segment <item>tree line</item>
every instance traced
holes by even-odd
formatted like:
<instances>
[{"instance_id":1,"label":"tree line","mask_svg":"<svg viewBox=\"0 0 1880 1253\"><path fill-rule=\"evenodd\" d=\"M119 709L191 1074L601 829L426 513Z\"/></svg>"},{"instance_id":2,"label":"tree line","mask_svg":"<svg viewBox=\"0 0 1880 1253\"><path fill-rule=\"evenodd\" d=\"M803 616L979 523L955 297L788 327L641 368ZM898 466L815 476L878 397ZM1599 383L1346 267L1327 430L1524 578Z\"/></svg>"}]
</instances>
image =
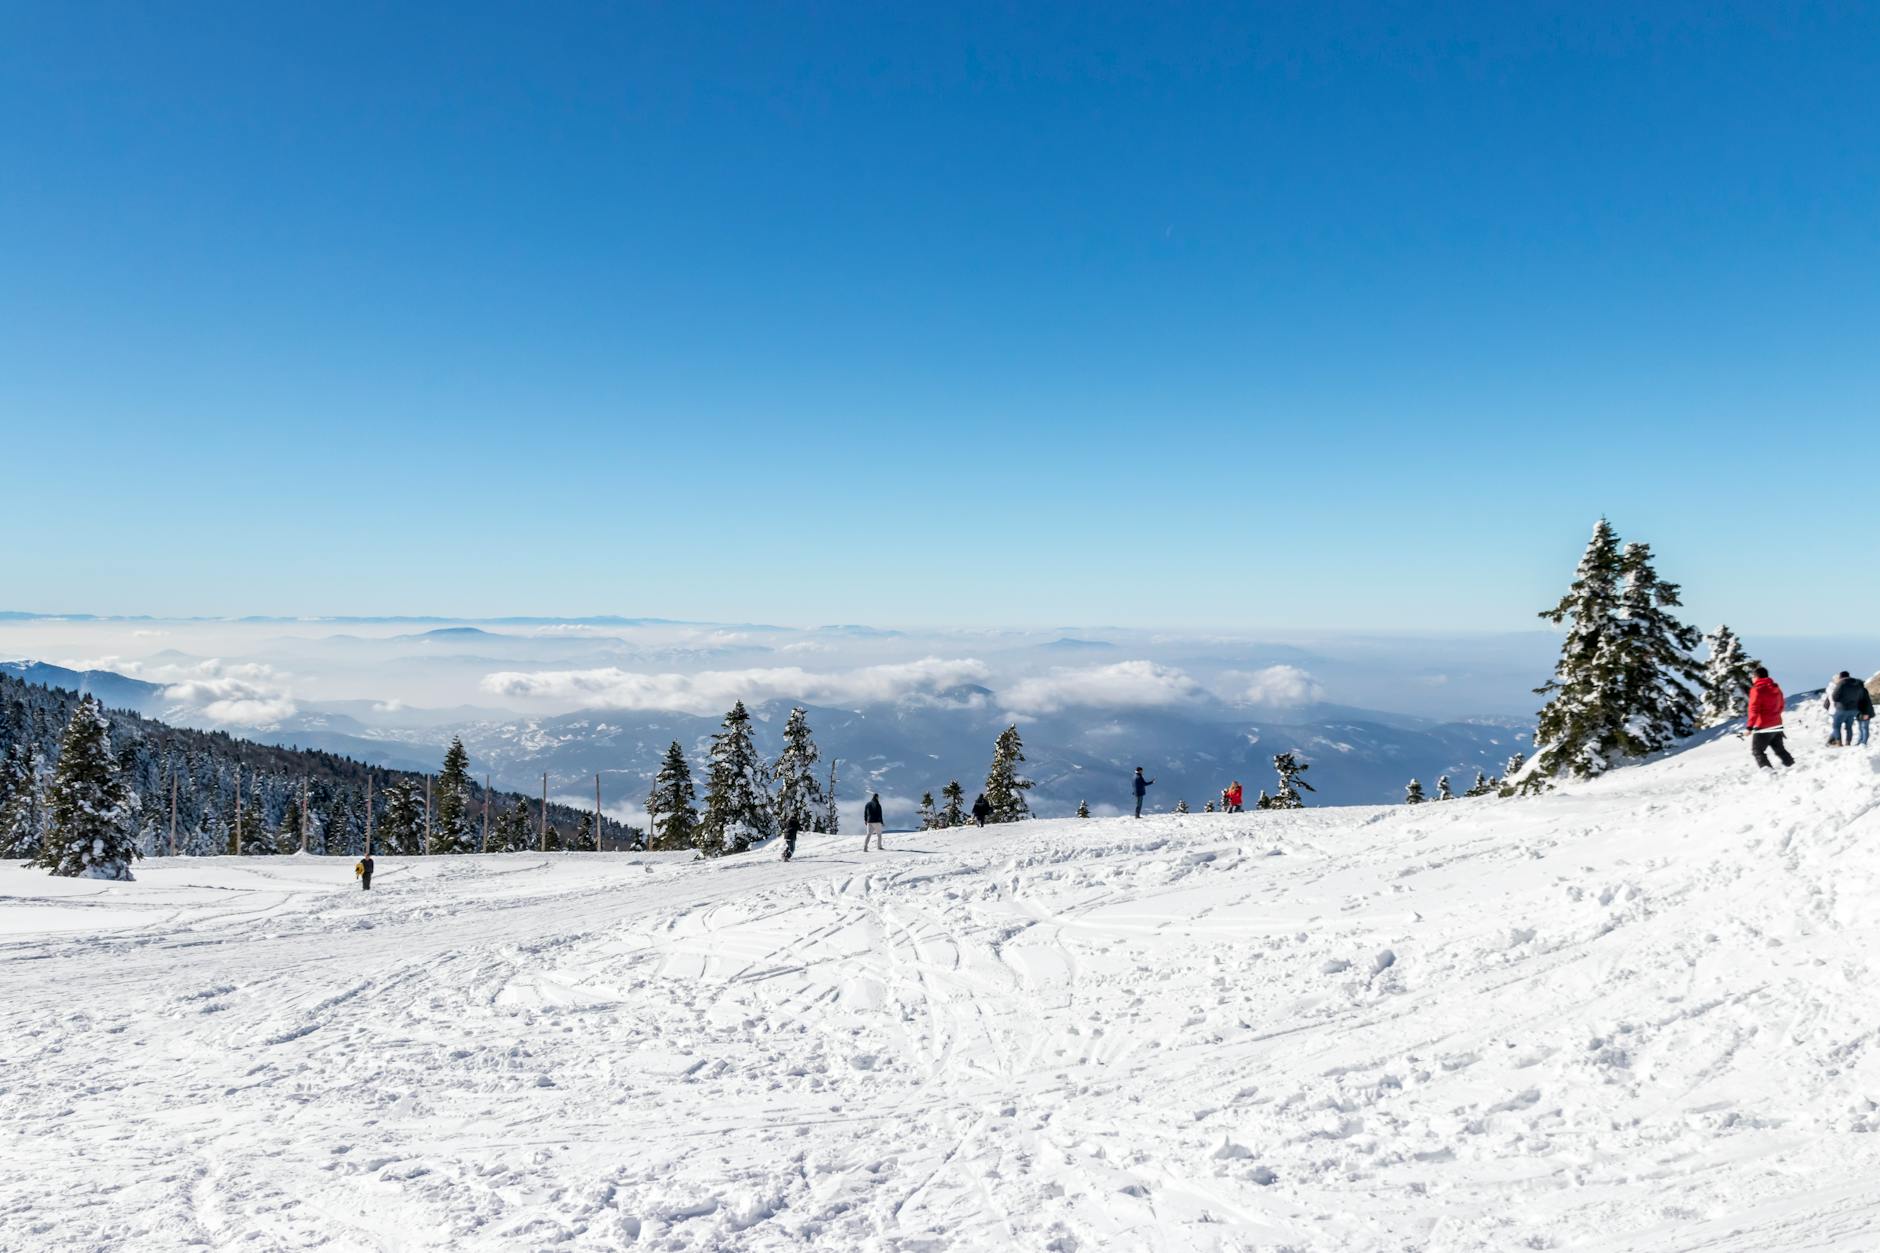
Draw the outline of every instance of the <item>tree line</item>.
<instances>
[{"instance_id":1,"label":"tree line","mask_svg":"<svg viewBox=\"0 0 1880 1253\"><path fill-rule=\"evenodd\" d=\"M414 854L533 848L588 849L595 847L596 815L579 808L488 788L472 777L462 742L454 740L437 776L387 769L329 752L266 745L214 731L179 728L126 711L109 710L93 698L0 674L0 858L51 858L69 871L74 862L48 850L77 841L124 850L125 865L136 856L184 855L309 853L356 856L368 849ZM638 829L600 815L600 846L631 847L644 839ZM100 852L97 865L116 864L115 858Z\"/></svg>"}]
</instances>

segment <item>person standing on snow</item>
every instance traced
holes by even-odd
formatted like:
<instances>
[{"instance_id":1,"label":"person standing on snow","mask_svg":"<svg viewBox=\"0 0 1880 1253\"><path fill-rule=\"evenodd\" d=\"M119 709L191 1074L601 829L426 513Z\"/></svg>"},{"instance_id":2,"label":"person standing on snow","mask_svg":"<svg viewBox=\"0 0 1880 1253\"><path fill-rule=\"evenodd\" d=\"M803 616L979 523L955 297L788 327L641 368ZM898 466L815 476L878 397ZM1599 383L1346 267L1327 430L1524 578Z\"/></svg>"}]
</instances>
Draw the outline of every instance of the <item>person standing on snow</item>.
<instances>
[{"instance_id":1,"label":"person standing on snow","mask_svg":"<svg viewBox=\"0 0 1880 1253\"><path fill-rule=\"evenodd\" d=\"M1143 767L1137 766L1132 783L1135 802L1135 817L1140 820L1147 789L1156 781L1152 779L1145 779Z\"/></svg>"},{"instance_id":2,"label":"person standing on snow","mask_svg":"<svg viewBox=\"0 0 1880 1253\"><path fill-rule=\"evenodd\" d=\"M1871 710L1871 700L1864 685L1844 670L1831 680L1825 692L1824 703L1832 719L1829 746L1834 747L1852 746L1856 727L1860 719L1860 708L1864 697Z\"/></svg>"},{"instance_id":3,"label":"person standing on snow","mask_svg":"<svg viewBox=\"0 0 1880 1253\"><path fill-rule=\"evenodd\" d=\"M1871 691L1863 684L1859 695L1858 718L1858 737L1855 745L1863 747L1868 746L1870 725L1875 715L1875 707Z\"/></svg>"},{"instance_id":4,"label":"person standing on snow","mask_svg":"<svg viewBox=\"0 0 1880 1253\"><path fill-rule=\"evenodd\" d=\"M374 867L374 862L372 857L368 852L355 867L355 872L360 881L362 890L370 890L371 883Z\"/></svg>"},{"instance_id":5,"label":"person standing on snow","mask_svg":"<svg viewBox=\"0 0 1880 1253\"><path fill-rule=\"evenodd\" d=\"M983 828L992 811L988 801L983 792L978 794L971 810L976 827Z\"/></svg>"},{"instance_id":6,"label":"person standing on snow","mask_svg":"<svg viewBox=\"0 0 1880 1253\"><path fill-rule=\"evenodd\" d=\"M1227 790L1228 812L1237 813L1243 812L1243 789L1240 781L1234 781Z\"/></svg>"},{"instance_id":7,"label":"person standing on snow","mask_svg":"<svg viewBox=\"0 0 1880 1253\"><path fill-rule=\"evenodd\" d=\"M1785 702L1782 690L1769 676L1767 669L1759 666L1754 671L1755 677L1749 692L1746 725L1750 738L1753 756L1759 768L1769 769L1770 765L1767 754L1772 750L1785 767L1793 766L1794 760L1785 747L1782 718Z\"/></svg>"},{"instance_id":8,"label":"person standing on snow","mask_svg":"<svg viewBox=\"0 0 1880 1253\"><path fill-rule=\"evenodd\" d=\"M877 851L885 851L885 846L882 842L882 835L884 828L884 819L883 810L878 793L874 793L865 805L863 816L865 825L864 852L868 851L870 838L874 840Z\"/></svg>"},{"instance_id":9,"label":"person standing on snow","mask_svg":"<svg viewBox=\"0 0 1880 1253\"><path fill-rule=\"evenodd\" d=\"M800 830L800 824L797 816L793 815L786 822L783 834L782 860L786 862L792 860Z\"/></svg>"}]
</instances>

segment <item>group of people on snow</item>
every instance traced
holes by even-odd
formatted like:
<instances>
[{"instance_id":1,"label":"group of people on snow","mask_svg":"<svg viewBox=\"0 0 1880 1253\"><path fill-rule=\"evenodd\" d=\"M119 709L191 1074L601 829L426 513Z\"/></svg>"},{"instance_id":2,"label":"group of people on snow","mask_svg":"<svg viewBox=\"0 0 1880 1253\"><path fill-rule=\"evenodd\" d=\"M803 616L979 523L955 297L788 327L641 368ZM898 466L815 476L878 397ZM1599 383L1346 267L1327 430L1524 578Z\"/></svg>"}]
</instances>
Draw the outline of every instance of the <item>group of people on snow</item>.
<instances>
[{"instance_id":1,"label":"group of people on snow","mask_svg":"<svg viewBox=\"0 0 1880 1253\"><path fill-rule=\"evenodd\" d=\"M1783 717L1787 702L1781 688L1770 676L1766 668L1758 666L1754 671L1754 679L1750 689L1745 726L1755 761L1760 768L1771 768L1770 752L1786 767L1794 765L1794 758L1786 748ZM1827 745L1833 748L1867 746L1874 714L1873 694L1867 685L1843 669L1825 687L1822 700L1832 723Z\"/></svg>"}]
</instances>

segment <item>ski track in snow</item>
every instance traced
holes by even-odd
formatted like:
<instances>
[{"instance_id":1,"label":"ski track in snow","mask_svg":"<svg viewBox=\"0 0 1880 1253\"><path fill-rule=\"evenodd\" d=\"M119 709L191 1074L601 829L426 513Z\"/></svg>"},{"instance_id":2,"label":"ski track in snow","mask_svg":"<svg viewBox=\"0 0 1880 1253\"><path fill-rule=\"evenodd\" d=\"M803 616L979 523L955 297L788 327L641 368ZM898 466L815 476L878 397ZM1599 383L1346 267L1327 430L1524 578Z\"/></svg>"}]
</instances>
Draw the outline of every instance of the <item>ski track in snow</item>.
<instances>
[{"instance_id":1,"label":"ski track in snow","mask_svg":"<svg viewBox=\"0 0 1880 1253\"><path fill-rule=\"evenodd\" d=\"M1880 1099L1872 955L1880 938L1880 772L1868 751L1828 752L1807 712L1794 715L1795 771L1759 776L1733 737L1536 800L1038 823L974 833L909 833L864 856L855 837L805 837L798 860L573 855L382 859L374 892L358 892L344 858L146 860L131 886L60 880L1 865L0 1247L9 1250L328 1249L1305 1250L1874 1250L1880 1241Z\"/></svg>"}]
</instances>

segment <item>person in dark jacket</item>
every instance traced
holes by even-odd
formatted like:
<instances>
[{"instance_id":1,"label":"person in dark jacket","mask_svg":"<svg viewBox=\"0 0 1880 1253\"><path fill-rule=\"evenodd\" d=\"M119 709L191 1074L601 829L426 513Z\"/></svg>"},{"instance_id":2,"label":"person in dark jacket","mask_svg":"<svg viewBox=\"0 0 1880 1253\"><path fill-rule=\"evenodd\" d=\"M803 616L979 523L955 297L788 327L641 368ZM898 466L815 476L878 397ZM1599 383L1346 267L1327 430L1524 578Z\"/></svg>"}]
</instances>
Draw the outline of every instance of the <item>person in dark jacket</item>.
<instances>
[{"instance_id":1,"label":"person in dark jacket","mask_svg":"<svg viewBox=\"0 0 1880 1253\"><path fill-rule=\"evenodd\" d=\"M1749 693L1746 726L1751 742L1752 752L1758 766L1765 769L1771 768L1767 754L1772 750L1785 767L1792 766L1795 760L1785 748L1782 717L1786 701L1781 689L1770 677L1766 668L1757 667L1754 672L1755 677Z\"/></svg>"},{"instance_id":2,"label":"person in dark jacket","mask_svg":"<svg viewBox=\"0 0 1880 1253\"><path fill-rule=\"evenodd\" d=\"M882 835L884 828L884 819L883 810L878 793L874 793L864 807L863 817L865 826L864 846L863 851L868 851L870 838L874 840L877 851L885 851L885 846L882 842Z\"/></svg>"},{"instance_id":3,"label":"person in dark jacket","mask_svg":"<svg viewBox=\"0 0 1880 1253\"><path fill-rule=\"evenodd\" d=\"M992 811L989 802L982 791L976 798L971 810L972 816L977 827L983 828Z\"/></svg>"},{"instance_id":4,"label":"person in dark jacket","mask_svg":"<svg viewBox=\"0 0 1880 1253\"><path fill-rule=\"evenodd\" d=\"M1132 783L1135 800L1135 817L1139 819L1142 815L1142 810L1147 788L1156 781L1152 779L1145 779L1143 767L1137 766Z\"/></svg>"},{"instance_id":5,"label":"person in dark jacket","mask_svg":"<svg viewBox=\"0 0 1880 1253\"><path fill-rule=\"evenodd\" d=\"M793 858L797 841L800 831L800 824L798 818L793 815L786 821L783 833L782 861L789 861Z\"/></svg>"},{"instance_id":6,"label":"person in dark jacket","mask_svg":"<svg viewBox=\"0 0 1880 1253\"><path fill-rule=\"evenodd\" d=\"M356 866L355 872L360 881L362 890L370 890L374 867L374 862L372 857L368 852Z\"/></svg>"},{"instance_id":7,"label":"person in dark jacket","mask_svg":"<svg viewBox=\"0 0 1880 1253\"><path fill-rule=\"evenodd\" d=\"M1831 734L1828 742L1831 747L1851 746L1854 741L1856 728L1860 723L1860 708L1864 700L1871 709L1871 698L1862 682L1851 677L1850 672L1843 670L1831 681L1825 691L1824 702L1831 717Z\"/></svg>"}]
</instances>

